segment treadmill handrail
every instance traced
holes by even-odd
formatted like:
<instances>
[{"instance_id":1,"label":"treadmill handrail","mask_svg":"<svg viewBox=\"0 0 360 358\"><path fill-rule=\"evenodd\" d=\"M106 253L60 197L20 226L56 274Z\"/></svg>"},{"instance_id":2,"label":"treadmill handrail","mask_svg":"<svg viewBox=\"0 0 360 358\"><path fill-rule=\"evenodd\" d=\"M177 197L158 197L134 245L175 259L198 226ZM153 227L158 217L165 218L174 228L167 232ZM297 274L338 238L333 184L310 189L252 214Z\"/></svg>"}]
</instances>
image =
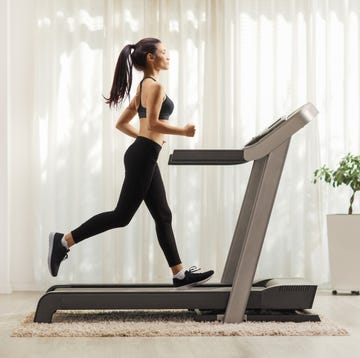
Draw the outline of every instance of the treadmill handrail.
<instances>
[{"instance_id":1,"label":"treadmill handrail","mask_svg":"<svg viewBox=\"0 0 360 358\"><path fill-rule=\"evenodd\" d=\"M268 129L262 132L255 137L242 149L223 149L217 150L213 149L187 150L176 150L170 155L168 165L232 165L241 164L259 159L264 157L276 149L315 117L319 112L312 103L307 103L299 108L288 116L283 117L270 126Z\"/></svg>"},{"instance_id":2,"label":"treadmill handrail","mask_svg":"<svg viewBox=\"0 0 360 358\"><path fill-rule=\"evenodd\" d=\"M209 149L203 149L199 150L174 150L173 155L170 155L168 164L171 165L233 165L245 163L244 157L243 150L227 150L223 149L219 150Z\"/></svg>"}]
</instances>

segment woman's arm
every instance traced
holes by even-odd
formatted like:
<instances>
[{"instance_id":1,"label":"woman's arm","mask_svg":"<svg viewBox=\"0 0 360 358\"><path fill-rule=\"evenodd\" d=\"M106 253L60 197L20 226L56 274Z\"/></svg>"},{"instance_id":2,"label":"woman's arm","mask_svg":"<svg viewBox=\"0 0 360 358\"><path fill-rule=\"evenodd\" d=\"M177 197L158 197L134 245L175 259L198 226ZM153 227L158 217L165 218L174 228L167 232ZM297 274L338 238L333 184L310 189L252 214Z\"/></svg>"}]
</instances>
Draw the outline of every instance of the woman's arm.
<instances>
[{"instance_id":1,"label":"woman's arm","mask_svg":"<svg viewBox=\"0 0 360 358\"><path fill-rule=\"evenodd\" d=\"M149 129L156 132L164 134L182 135L192 137L195 135L195 126L190 124L185 125L183 128L173 126L167 123L167 121L162 120L162 121L158 119L163 99L163 91L161 85L157 83L154 83L150 92L149 92L147 104L146 106L147 110L147 115L149 122Z\"/></svg>"},{"instance_id":2,"label":"woman's arm","mask_svg":"<svg viewBox=\"0 0 360 358\"><path fill-rule=\"evenodd\" d=\"M136 102L134 97L131 101L127 108L123 111L118 120L116 124L116 128L122 132L132 137L137 138L139 134L139 131L129 123L137 113Z\"/></svg>"}]
</instances>

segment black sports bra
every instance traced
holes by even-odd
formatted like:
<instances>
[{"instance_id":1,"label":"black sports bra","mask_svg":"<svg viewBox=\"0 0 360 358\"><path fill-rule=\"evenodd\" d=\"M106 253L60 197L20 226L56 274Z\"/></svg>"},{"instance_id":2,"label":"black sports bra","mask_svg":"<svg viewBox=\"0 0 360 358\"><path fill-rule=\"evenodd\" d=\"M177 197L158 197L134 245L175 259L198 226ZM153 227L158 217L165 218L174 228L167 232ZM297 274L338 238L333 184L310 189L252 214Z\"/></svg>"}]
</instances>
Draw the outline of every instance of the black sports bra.
<instances>
[{"instance_id":1,"label":"black sports bra","mask_svg":"<svg viewBox=\"0 0 360 358\"><path fill-rule=\"evenodd\" d=\"M168 120L173 111L174 107L173 101L166 95L166 97L162 104L159 115L158 119L167 120ZM145 77L140 83L140 101L138 109L138 114L140 119L145 118L146 118L146 108L142 106L141 101L141 96L142 84L143 80L147 78L151 78L152 80L157 81L152 77Z\"/></svg>"}]
</instances>

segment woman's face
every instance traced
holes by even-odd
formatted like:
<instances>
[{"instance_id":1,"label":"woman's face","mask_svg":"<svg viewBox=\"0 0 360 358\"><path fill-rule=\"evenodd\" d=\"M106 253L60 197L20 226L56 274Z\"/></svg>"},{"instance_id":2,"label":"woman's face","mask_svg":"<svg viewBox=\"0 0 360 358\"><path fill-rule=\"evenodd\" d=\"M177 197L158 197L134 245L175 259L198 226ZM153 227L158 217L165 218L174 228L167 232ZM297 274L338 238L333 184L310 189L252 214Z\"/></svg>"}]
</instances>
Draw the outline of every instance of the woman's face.
<instances>
[{"instance_id":1,"label":"woman's face","mask_svg":"<svg viewBox=\"0 0 360 358\"><path fill-rule=\"evenodd\" d=\"M170 60L164 47L162 43L158 43L156 52L156 56L154 59L154 68L157 70L168 70L169 66L169 60Z\"/></svg>"}]
</instances>

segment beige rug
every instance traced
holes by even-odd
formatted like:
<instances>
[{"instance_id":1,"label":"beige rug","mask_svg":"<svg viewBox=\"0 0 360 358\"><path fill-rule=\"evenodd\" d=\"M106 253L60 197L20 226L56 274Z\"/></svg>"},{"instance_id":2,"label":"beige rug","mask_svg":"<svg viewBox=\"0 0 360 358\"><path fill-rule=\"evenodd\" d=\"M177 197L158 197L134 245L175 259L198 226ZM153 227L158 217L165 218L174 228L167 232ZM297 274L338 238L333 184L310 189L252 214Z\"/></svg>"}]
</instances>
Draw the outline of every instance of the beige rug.
<instances>
[{"instance_id":1,"label":"beige rug","mask_svg":"<svg viewBox=\"0 0 360 358\"><path fill-rule=\"evenodd\" d=\"M238 324L223 324L219 322L193 322L193 314L188 311L156 311L60 311L53 316L53 323L49 324L33 322L34 313L28 315L13 332L12 337L136 337L175 336L339 336L350 335L345 329L339 327L322 316L322 322L305 322L301 323L283 322L246 322Z\"/></svg>"}]
</instances>

